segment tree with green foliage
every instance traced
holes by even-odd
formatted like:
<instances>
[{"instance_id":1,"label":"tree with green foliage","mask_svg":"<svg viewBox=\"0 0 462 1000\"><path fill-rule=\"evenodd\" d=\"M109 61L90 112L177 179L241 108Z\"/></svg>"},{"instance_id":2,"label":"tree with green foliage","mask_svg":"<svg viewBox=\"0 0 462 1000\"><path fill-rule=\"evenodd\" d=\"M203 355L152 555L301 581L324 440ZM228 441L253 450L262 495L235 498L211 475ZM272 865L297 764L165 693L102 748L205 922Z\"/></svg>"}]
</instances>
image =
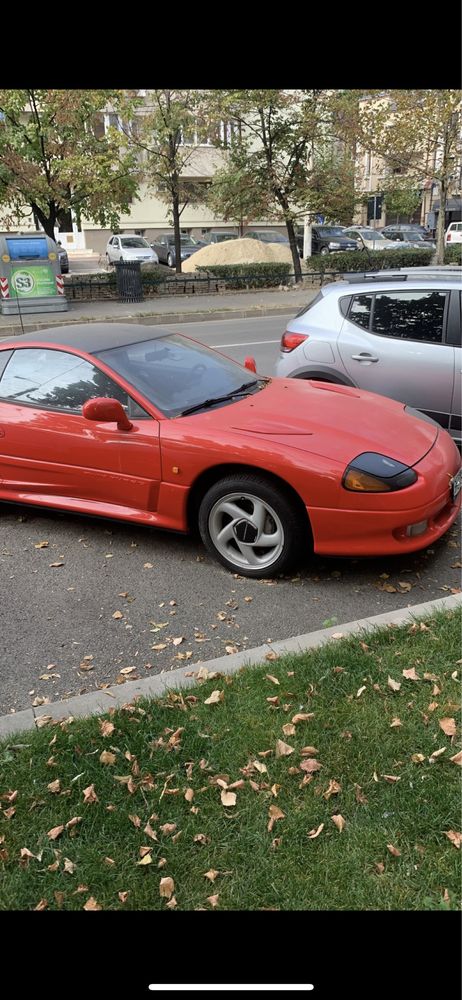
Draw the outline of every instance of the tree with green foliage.
<instances>
[{"instance_id":1,"label":"tree with green foliage","mask_svg":"<svg viewBox=\"0 0 462 1000\"><path fill-rule=\"evenodd\" d=\"M444 260L444 239L446 207L451 185L459 175L462 150L462 91L453 89L435 90L393 90L370 93L362 103L358 126L360 144L382 158L385 165L385 183L393 174L409 187L422 188L422 180L432 180L436 184L439 194L440 206L438 215L436 261L442 264Z\"/></svg>"},{"instance_id":2,"label":"tree with green foliage","mask_svg":"<svg viewBox=\"0 0 462 1000\"><path fill-rule=\"evenodd\" d=\"M128 149L123 133L117 125L124 117L130 116L133 102L119 90L65 90L23 89L19 90L0 90L0 207L7 225L21 225L25 220L27 206L47 235L54 239L54 228L73 212L103 226L116 227L121 212L127 212L138 187L137 159L132 150ZM104 130L103 115L109 111L114 124Z\"/></svg>"},{"instance_id":3,"label":"tree with green foliage","mask_svg":"<svg viewBox=\"0 0 462 1000\"><path fill-rule=\"evenodd\" d=\"M202 92L189 90L149 90L141 113L136 116L136 126L130 130L131 147L143 154L142 170L144 179L157 196L168 205L169 219L174 231L176 264L176 272L181 274L181 254L180 223L181 215L187 205L205 203L208 181L202 176L197 156L197 144L206 139L211 126L202 112Z\"/></svg>"},{"instance_id":4,"label":"tree with green foliage","mask_svg":"<svg viewBox=\"0 0 462 1000\"><path fill-rule=\"evenodd\" d=\"M350 222L353 185L352 159L347 146L338 142L350 133L350 117L342 119L338 109L345 106L345 97L324 90L304 90L292 91L266 89L215 91L208 95L209 114L216 120L231 121L236 126L227 161L212 183L210 194L212 204L227 218L263 218L286 224L296 281L301 280L301 266L295 231L295 223L308 213L324 212L338 217L348 216Z\"/></svg>"}]
</instances>

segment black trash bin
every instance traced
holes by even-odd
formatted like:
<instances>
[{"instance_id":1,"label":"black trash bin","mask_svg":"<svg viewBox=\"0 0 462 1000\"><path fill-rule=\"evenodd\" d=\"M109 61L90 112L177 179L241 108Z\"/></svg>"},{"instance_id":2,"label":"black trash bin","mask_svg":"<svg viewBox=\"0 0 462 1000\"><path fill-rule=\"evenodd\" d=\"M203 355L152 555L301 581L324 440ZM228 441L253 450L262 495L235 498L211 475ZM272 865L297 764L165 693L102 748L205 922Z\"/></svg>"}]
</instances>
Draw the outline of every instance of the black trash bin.
<instances>
[{"instance_id":1,"label":"black trash bin","mask_svg":"<svg viewBox=\"0 0 462 1000\"><path fill-rule=\"evenodd\" d=\"M115 263L116 272L117 290L119 294L119 301L128 302L140 302L144 299L142 284L140 263L136 261L130 262L120 261Z\"/></svg>"}]
</instances>

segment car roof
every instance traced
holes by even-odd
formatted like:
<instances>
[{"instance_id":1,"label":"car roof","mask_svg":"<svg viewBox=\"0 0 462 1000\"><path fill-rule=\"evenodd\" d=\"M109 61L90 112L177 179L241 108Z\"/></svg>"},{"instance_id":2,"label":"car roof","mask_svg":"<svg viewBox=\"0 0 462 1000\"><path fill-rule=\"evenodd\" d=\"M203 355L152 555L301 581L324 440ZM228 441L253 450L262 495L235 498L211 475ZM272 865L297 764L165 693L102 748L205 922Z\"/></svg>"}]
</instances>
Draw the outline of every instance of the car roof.
<instances>
[{"instance_id":1,"label":"car roof","mask_svg":"<svg viewBox=\"0 0 462 1000\"><path fill-rule=\"evenodd\" d=\"M434 289L447 289L449 285L456 288L461 288L461 275L453 268L449 267L448 270L427 267L414 269L416 273L411 273L405 269L401 271L388 272L369 272L362 275L355 273L345 274L343 278L324 287L322 291L324 295L334 293L350 294L371 289L385 290L391 286L398 287L404 287L408 290L417 290L429 285Z\"/></svg>"},{"instance_id":2,"label":"car roof","mask_svg":"<svg viewBox=\"0 0 462 1000\"><path fill-rule=\"evenodd\" d=\"M95 323L69 325L43 329L13 338L6 338L0 342L0 347L10 346L19 347L26 343L34 343L47 344L80 349L86 353L95 354L101 351L171 336L171 332L159 327L150 327L139 324Z\"/></svg>"}]
</instances>

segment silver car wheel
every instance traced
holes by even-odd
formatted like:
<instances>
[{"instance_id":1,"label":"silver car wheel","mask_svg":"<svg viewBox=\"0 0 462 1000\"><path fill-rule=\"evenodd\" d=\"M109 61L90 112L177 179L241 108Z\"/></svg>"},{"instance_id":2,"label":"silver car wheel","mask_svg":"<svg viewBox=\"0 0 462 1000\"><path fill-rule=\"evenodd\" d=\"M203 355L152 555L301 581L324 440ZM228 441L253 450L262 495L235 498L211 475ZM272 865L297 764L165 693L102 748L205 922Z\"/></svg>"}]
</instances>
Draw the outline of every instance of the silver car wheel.
<instances>
[{"instance_id":1,"label":"silver car wheel","mask_svg":"<svg viewBox=\"0 0 462 1000\"><path fill-rule=\"evenodd\" d=\"M230 493L220 498L212 508L209 515L208 528L211 540L219 553L237 567L256 568L271 567L281 554L284 544L284 531L282 523L275 511L267 502L256 496L249 493Z\"/></svg>"}]
</instances>

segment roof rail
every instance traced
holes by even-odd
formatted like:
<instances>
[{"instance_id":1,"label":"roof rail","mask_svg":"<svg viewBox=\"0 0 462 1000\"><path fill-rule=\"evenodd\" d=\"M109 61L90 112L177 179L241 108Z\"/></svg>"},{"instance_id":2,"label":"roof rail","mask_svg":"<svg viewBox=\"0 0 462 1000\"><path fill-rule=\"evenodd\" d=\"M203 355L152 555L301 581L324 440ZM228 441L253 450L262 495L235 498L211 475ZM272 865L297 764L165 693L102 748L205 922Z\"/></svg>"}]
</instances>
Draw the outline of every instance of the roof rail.
<instances>
[{"instance_id":1,"label":"roof rail","mask_svg":"<svg viewBox=\"0 0 462 1000\"><path fill-rule=\"evenodd\" d=\"M430 278L441 280L447 279L452 280L458 276L462 282L462 270L460 266L442 266L441 268L435 267L427 267L408 269L401 269L394 271L385 270L374 272L346 272L342 274L341 279L349 283L354 283L359 281L382 282L392 281L423 280Z\"/></svg>"}]
</instances>

